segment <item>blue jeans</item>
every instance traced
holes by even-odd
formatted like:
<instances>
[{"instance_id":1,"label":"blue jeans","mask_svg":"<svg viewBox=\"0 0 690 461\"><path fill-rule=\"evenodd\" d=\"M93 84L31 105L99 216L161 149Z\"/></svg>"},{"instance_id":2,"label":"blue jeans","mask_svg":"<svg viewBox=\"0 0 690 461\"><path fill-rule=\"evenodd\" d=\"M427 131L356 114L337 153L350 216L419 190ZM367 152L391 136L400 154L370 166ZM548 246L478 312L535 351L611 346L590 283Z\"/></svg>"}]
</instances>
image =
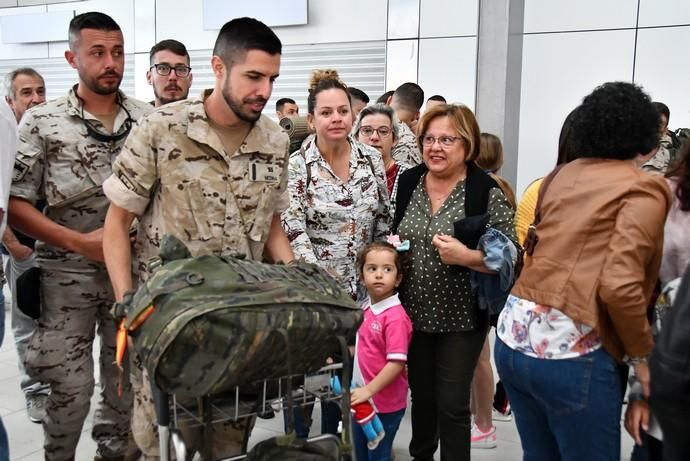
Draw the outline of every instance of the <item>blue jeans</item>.
<instances>
[{"instance_id":1,"label":"blue jeans","mask_svg":"<svg viewBox=\"0 0 690 461\"><path fill-rule=\"evenodd\" d=\"M522 444L524 461L608 461L620 459L620 425L622 401L620 378L616 363L610 355L602 348L578 358L557 360L534 358L509 348L497 337L495 348L495 358L496 366L509 398Z\"/></svg>"},{"instance_id":2,"label":"blue jeans","mask_svg":"<svg viewBox=\"0 0 690 461\"><path fill-rule=\"evenodd\" d=\"M405 408L392 413L379 413L378 415L385 432L385 437L380 442L375 450L369 450L367 446L367 439L360 425L354 421L352 422L353 430L353 445L356 457L356 461L390 461L392 458L392 446L396 434L405 412Z\"/></svg>"},{"instance_id":3,"label":"blue jeans","mask_svg":"<svg viewBox=\"0 0 690 461\"><path fill-rule=\"evenodd\" d=\"M9 461L9 448L7 434L1 418L0 419L0 461ZM4 284L0 282L0 346L2 345L4 337L5 325L5 298L2 290Z\"/></svg>"},{"instance_id":4,"label":"blue jeans","mask_svg":"<svg viewBox=\"0 0 690 461\"><path fill-rule=\"evenodd\" d=\"M341 419L341 411L338 403L331 401L321 400L321 434L332 434L337 435L338 431L338 426ZM292 409L293 413L296 437L305 439L308 438L311 426L312 419L311 417L314 405L309 404L302 407L296 406ZM290 409L285 409L283 413L284 423L284 429L287 434L288 431L287 412Z\"/></svg>"}]
</instances>

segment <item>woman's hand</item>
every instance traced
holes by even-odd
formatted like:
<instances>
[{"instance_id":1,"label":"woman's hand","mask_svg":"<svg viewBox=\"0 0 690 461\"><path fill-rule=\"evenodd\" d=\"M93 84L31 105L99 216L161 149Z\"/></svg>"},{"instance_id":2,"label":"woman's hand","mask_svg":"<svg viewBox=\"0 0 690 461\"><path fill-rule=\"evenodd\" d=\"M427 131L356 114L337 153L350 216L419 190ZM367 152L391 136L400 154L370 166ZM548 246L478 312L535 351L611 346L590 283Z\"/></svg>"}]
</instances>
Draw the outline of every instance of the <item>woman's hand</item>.
<instances>
[{"instance_id":1,"label":"woman's hand","mask_svg":"<svg viewBox=\"0 0 690 461\"><path fill-rule=\"evenodd\" d=\"M352 389L351 394L351 405L355 405L369 401L373 397L373 393L369 390L367 386L362 386L364 387L359 387Z\"/></svg>"},{"instance_id":2,"label":"woman's hand","mask_svg":"<svg viewBox=\"0 0 690 461\"><path fill-rule=\"evenodd\" d=\"M627 431L639 446L642 446L642 439L640 429L641 427L645 432L648 430L649 414L649 408L647 402L640 400L634 400L629 402L625 417L625 427Z\"/></svg>"},{"instance_id":3,"label":"woman's hand","mask_svg":"<svg viewBox=\"0 0 690 461\"><path fill-rule=\"evenodd\" d=\"M443 234L435 234L432 240L433 245L435 246L443 263L445 264L460 265L466 265L466 262L469 250L464 244L454 237Z\"/></svg>"}]
</instances>

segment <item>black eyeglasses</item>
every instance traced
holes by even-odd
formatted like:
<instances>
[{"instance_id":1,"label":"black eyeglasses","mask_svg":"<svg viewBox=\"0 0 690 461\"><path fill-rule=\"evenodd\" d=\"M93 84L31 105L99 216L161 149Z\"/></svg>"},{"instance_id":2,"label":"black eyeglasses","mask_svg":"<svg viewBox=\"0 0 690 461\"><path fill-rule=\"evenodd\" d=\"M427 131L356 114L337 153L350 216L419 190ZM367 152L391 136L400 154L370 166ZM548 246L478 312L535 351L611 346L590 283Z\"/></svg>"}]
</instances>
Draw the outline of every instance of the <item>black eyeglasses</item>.
<instances>
[{"instance_id":1,"label":"black eyeglasses","mask_svg":"<svg viewBox=\"0 0 690 461\"><path fill-rule=\"evenodd\" d=\"M84 116L84 109L82 103L81 112L81 118L86 128L88 136L90 136L100 142L117 142L124 138L128 135L132 128L134 121L131 117L130 113L127 110L119 101L118 104L125 112L127 117L117 133L107 134L100 131L88 120Z\"/></svg>"},{"instance_id":2,"label":"black eyeglasses","mask_svg":"<svg viewBox=\"0 0 690 461\"><path fill-rule=\"evenodd\" d=\"M155 64L150 67L150 70L155 68L157 74L163 76L167 76L173 71L175 72L176 76L182 78L187 77L190 73L192 68L184 65L180 65L173 67L167 64L162 63L160 64Z\"/></svg>"},{"instance_id":3,"label":"black eyeglasses","mask_svg":"<svg viewBox=\"0 0 690 461\"><path fill-rule=\"evenodd\" d=\"M369 126L362 126L359 131L364 137L368 138L372 136L375 132L380 136L378 137L384 138L390 135L392 131L390 127L383 126L376 128Z\"/></svg>"}]
</instances>

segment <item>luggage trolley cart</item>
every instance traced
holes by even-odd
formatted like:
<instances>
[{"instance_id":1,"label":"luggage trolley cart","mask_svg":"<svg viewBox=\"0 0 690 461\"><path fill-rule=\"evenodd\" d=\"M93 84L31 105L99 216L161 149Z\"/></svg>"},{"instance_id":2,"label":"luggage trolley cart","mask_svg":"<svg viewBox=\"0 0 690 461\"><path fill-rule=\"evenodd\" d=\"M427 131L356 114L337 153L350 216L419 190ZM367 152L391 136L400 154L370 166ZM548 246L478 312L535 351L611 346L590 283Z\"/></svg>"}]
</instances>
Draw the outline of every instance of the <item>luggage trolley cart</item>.
<instances>
[{"instance_id":1,"label":"luggage trolley cart","mask_svg":"<svg viewBox=\"0 0 690 461\"><path fill-rule=\"evenodd\" d=\"M255 403L248 402L242 398L241 386L236 386L232 391L217 395L209 395L198 399L197 405L183 405L174 394L169 394L160 389L153 380L151 382L158 424L161 461L171 461L171 448L178 461L192 460L195 453L189 453L180 433L179 429L183 424L186 428L201 427L203 444L202 454L204 459L215 460L213 453L211 425L222 421L233 421L272 412L286 411L288 434L279 437L287 442L295 438L293 408L312 404L317 398L322 401L341 401L343 428L341 438L331 434L324 434L308 439L308 443L317 445L330 454L334 460L347 461L352 459L351 435L350 392L351 371L349 355L344 355L344 363L338 363L325 366L313 374L290 374L274 378L268 378L257 383L248 383L252 389L261 389ZM331 384L331 379L342 369L343 395L335 394ZM241 461L247 459L247 448L248 438L243 441L243 454L229 458L226 461ZM298 388L299 396L293 391L293 380L299 380L305 383ZM343 353L348 352L344 339L340 342L344 345Z\"/></svg>"}]
</instances>

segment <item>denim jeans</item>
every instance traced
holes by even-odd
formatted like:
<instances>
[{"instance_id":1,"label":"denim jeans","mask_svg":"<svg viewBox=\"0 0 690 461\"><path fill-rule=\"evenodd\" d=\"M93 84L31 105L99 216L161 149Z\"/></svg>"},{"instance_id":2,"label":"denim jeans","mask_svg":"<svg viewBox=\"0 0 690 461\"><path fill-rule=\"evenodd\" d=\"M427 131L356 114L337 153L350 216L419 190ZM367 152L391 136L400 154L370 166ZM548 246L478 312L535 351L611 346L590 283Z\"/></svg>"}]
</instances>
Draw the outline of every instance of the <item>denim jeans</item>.
<instances>
[{"instance_id":1,"label":"denim jeans","mask_svg":"<svg viewBox=\"0 0 690 461\"><path fill-rule=\"evenodd\" d=\"M395 436L405 413L404 408L396 412L390 413L379 413L378 416L383 426L385 433L384 439L380 441L375 450L369 450L367 444L367 439L360 425L354 421L352 422L353 430L353 444L356 458L356 461L391 461L392 457L392 447Z\"/></svg>"},{"instance_id":2,"label":"denim jeans","mask_svg":"<svg viewBox=\"0 0 690 461\"><path fill-rule=\"evenodd\" d=\"M495 358L496 366L509 398L522 444L524 461L608 461L620 459L620 427L622 400L620 377L616 363L610 355L602 348L578 358L566 359L540 359L531 357L509 348L497 337L495 348Z\"/></svg>"},{"instance_id":3,"label":"denim jeans","mask_svg":"<svg viewBox=\"0 0 690 461\"><path fill-rule=\"evenodd\" d=\"M7 282L12 295L11 325L18 356L18 364L20 372L20 385L23 391L27 396L38 394L47 394L51 391L49 384L45 384L29 376L26 371L24 365L27 345L36 327L37 322L24 314L19 308L17 303L16 288L16 283L19 276L35 265L35 253L32 253L29 257L23 260L19 260L11 256L8 257L6 272ZM41 287L34 287L37 290Z\"/></svg>"}]
</instances>

